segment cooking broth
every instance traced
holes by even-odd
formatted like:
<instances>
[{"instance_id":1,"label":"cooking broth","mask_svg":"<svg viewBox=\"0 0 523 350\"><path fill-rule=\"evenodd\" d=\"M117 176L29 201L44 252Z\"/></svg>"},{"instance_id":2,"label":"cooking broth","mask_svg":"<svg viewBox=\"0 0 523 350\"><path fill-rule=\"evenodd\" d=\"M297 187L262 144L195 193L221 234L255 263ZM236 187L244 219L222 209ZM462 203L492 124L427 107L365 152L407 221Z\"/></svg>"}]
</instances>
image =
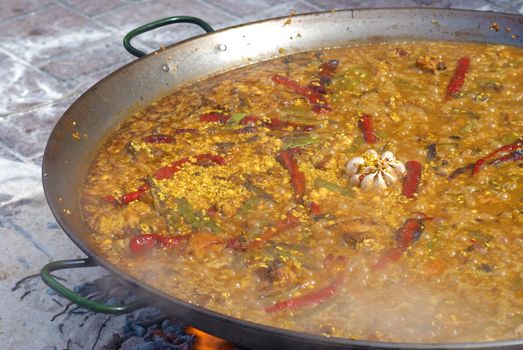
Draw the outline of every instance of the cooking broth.
<instances>
[{"instance_id":1,"label":"cooking broth","mask_svg":"<svg viewBox=\"0 0 523 350\"><path fill-rule=\"evenodd\" d=\"M100 253L132 275L162 291L203 307L238 318L292 330L345 338L403 342L449 342L484 341L523 337L523 238L522 221L523 49L504 46L439 42L373 44L303 53L256 64L188 85L129 117L122 125L108 135L90 169L82 194L84 215Z\"/></svg>"}]
</instances>

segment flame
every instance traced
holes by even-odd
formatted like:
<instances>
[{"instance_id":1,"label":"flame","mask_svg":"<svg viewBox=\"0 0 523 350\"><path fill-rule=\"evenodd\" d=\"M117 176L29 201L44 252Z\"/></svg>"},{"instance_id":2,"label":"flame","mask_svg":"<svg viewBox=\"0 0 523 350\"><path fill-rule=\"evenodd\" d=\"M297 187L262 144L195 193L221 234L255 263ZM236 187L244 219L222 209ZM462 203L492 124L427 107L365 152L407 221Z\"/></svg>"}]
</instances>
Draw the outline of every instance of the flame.
<instances>
[{"instance_id":1,"label":"flame","mask_svg":"<svg viewBox=\"0 0 523 350\"><path fill-rule=\"evenodd\" d=\"M220 338L211 335L204 332L193 327L188 327L185 329L185 333L194 335L196 338L193 348L193 350L233 350L233 345L230 343Z\"/></svg>"}]
</instances>

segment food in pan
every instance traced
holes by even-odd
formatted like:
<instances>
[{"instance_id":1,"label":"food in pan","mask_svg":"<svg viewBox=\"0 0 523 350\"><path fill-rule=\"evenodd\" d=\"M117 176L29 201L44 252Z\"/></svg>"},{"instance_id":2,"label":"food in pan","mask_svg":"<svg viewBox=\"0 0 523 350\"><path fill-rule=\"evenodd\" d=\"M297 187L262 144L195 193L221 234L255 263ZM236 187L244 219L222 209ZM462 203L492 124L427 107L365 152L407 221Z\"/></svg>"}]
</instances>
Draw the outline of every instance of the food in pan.
<instances>
[{"instance_id":1,"label":"food in pan","mask_svg":"<svg viewBox=\"0 0 523 350\"><path fill-rule=\"evenodd\" d=\"M513 47L449 42L415 42L360 45L344 48L302 53L244 67L185 86L132 115L108 136L94 159L82 191L82 206L96 247L108 260L141 280L177 298L231 316L291 330L346 338L402 342L444 342L483 341L522 337L523 327L523 235L522 225L523 89L523 50Z\"/></svg>"}]
</instances>

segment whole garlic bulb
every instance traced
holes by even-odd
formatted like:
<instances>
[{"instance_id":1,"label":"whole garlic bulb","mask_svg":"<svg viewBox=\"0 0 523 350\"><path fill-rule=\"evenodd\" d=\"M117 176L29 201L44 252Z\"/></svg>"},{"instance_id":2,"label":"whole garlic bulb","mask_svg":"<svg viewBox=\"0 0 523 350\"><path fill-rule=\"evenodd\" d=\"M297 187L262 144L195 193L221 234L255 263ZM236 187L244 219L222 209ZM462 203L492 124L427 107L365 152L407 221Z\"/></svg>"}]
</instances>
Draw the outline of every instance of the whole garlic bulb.
<instances>
[{"instance_id":1,"label":"whole garlic bulb","mask_svg":"<svg viewBox=\"0 0 523 350\"><path fill-rule=\"evenodd\" d=\"M380 157L376 151L371 149L366 152L362 156L354 158L347 163L346 168L346 172L350 179L350 184L361 187L364 191L372 189L383 190L395 183L406 174L405 166L402 162L398 161L393 153L389 151L384 152Z\"/></svg>"}]
</instances>

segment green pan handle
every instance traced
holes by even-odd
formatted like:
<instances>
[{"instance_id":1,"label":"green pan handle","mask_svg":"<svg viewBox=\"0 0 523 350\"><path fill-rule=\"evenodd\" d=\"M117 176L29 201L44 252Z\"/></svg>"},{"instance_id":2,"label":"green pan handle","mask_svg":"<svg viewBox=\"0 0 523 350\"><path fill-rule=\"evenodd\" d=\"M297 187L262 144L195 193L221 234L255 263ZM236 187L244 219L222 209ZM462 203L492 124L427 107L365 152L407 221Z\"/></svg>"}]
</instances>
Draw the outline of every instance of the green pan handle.
<instances>
[{"instance_id":1,"label":"green pan handle","mask_svg":"<svg viewBox=\"0 0 523 350\"><path fill-rule=\"evenodd\" d=\"M215 30L206 22L198 18L190 16L173 16L154 21L141 26L133 30L126 34L123 40L123 44L126 50L133 55L137 57L142 57L146 55L146 53L132 46L131 41L133 38L141 34L155 29L167 25L177 23L189 23L197 25L208 33Z\"/></svg>"},{"instance_id":2,"label":"green pan handle","mask_svg":"<svg viewBox=\"0 0 523 350\"><path fill-rule=\"evenodd\" d=\"M144 299L140 299L129 304L125 305L111 305L101 303L87 299L69 289L59 282L51 273L58 270L98 266L95 262L87 258L83 259L64 260L52 262L44 266L41 271L40 275L42 279L49 287L62 296L81 307L97 313L112 314L123 314L131 312L144 307L146 304Z\"/></svg>"}]
</instances>

